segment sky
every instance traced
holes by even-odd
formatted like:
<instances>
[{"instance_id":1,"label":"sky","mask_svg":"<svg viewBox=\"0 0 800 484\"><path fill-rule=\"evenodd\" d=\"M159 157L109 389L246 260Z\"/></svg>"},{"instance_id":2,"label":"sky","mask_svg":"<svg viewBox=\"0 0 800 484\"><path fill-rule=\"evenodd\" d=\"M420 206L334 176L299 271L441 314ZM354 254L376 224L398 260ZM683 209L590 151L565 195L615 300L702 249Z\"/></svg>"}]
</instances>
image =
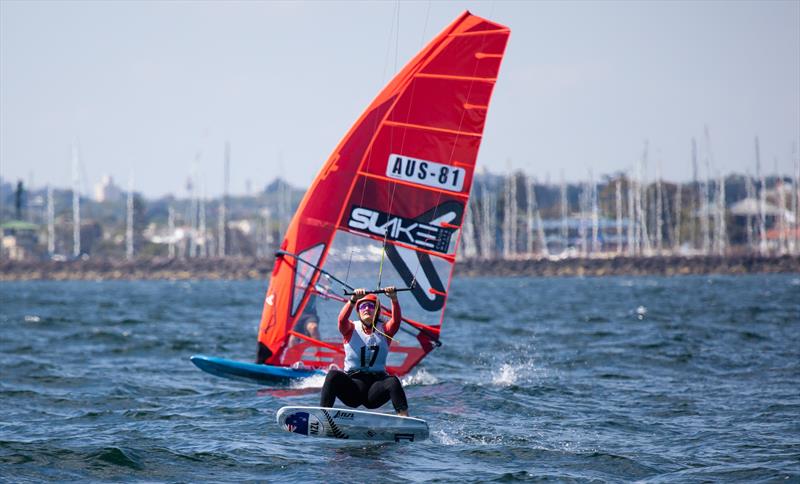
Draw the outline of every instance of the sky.
<instances>
[{"instance_id":1,"label":"sky","mask_svg":"<svg viewBox=\"0 0 800 484\"><path fill-rule=\"evenodd\" d=\"M559 1L279 2L253 1L0 1L0 176L6 182L15 180L66 187L71 184L71 145L79 146L82 184L87 192L106 174L125 188L132 176L135 189L149 196L186 195L186 179L195 169L208 197L222 194L224 145L231 142L231 193L260 190L278 175L296 186L306 187L355 120L396 72L441 30L465 10L511 27L511 35L491 104L477 164L495 174L520 170L542 181L580 180L635 168L648 142L648 178L691 179L691 138L698 139L701 157L710 156L712 174L755 171L754 137L759 136L762 164L768 172L793 173L793 149L800 141L800 1Z\"/></svg>"}]
</instances>

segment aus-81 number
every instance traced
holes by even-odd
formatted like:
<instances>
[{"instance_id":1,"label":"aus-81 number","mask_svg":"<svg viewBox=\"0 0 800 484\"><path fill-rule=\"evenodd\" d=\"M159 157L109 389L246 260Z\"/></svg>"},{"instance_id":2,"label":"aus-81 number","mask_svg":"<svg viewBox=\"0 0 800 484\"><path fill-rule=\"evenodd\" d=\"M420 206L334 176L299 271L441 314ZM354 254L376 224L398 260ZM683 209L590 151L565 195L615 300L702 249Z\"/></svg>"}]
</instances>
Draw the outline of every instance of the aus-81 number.
<instances>
[{"instance_id":1,"label":"aus-81 number","mask_svg":"<svg viewBox=\"0 0 800 484\"><path fill-rule=\"evenodd\" d=\"M398 179L414 183L460 193L463 188L465 173L464 169L430 161L412 158L395 154L391 154L387 166L386 175L391 178Z\"/></svg>"}]
</instances>

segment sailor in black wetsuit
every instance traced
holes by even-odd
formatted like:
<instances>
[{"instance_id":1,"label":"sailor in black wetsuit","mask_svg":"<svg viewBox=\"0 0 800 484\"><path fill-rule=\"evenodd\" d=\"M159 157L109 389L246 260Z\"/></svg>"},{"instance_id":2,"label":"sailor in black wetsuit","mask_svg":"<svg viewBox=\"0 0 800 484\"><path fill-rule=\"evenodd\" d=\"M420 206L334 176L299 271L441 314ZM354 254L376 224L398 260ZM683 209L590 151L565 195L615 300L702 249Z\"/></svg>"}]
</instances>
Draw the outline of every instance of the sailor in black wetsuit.
<instances>
[{"instance_id":1,"label":"sailor in black wetsuit","mask_svg":"<svg viewBox=\"0 0 800 484\"><path fill-rule=\"evenodd\" d=\"M344 306L339 316L338 326L343 338L345 352L344 371L329 370L321 394L320 407L332 407L337 397L347 406L354 407L362 405L370 409L378 408L391 399L397 415L408 416L408 406L404 390L399 379L386 373L385 366L392 339L399 329L401 321L400 307L394 287L387 287L386 293L392 301L392 319L384 324L379 324L380 302L375 294L365 295L365 289L356 289L353 296ZM356 305L360 321L352 322L348 318Z\"/></svg>"}]
</instances>

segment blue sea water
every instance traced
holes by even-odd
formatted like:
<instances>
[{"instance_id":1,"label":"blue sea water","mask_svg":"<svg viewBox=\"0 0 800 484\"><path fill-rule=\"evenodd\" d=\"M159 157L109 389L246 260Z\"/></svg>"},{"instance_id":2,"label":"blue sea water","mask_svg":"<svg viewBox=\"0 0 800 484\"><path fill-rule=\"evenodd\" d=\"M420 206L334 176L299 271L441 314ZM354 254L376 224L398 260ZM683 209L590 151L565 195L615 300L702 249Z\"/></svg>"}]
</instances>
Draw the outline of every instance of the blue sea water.
<instances>
[{"instance_id":1,"label":"blue sea water","mask_svg":"<svg viewBox=\"0 0 800 484\"><path fill-rule=\"evenodd\" d=\"M561 278L464 278L453 281L443 332L443 344L404 380L413 415L429 420L433 437L424 443L378 444L313 440L281 431L275 423L275 410L284 405L317 404L320 379L278 389L217 378L200 372L187 359L195 352L249 361L254 355L256 333L266 282L17 282L0 284L0 479L7 482L82 481L458 482L563 481L765 481L800 482L800 275L754 275L750 276Z\"/></svg>"}]
</instances>

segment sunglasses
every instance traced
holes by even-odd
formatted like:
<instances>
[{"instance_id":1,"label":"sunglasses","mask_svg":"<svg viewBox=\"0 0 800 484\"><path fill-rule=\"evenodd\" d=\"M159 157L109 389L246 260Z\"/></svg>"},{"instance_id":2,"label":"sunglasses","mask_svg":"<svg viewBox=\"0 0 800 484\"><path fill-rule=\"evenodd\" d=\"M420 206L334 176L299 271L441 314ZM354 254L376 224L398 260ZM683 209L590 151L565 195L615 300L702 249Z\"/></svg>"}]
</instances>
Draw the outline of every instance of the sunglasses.
<instances>
[{"instance_id":1,"label":"sunglasses","mask_svg":"<svg viewBox=\"0 0 800 484\"><path fill-rule=\"evenodd\" d=\"M363 302L359 304L358 304L357 308L359 312L365 309L370 310L370 311L375 309L375 304L372 302L366 301L368 302Z\"/></svg>"}]
</instances>

